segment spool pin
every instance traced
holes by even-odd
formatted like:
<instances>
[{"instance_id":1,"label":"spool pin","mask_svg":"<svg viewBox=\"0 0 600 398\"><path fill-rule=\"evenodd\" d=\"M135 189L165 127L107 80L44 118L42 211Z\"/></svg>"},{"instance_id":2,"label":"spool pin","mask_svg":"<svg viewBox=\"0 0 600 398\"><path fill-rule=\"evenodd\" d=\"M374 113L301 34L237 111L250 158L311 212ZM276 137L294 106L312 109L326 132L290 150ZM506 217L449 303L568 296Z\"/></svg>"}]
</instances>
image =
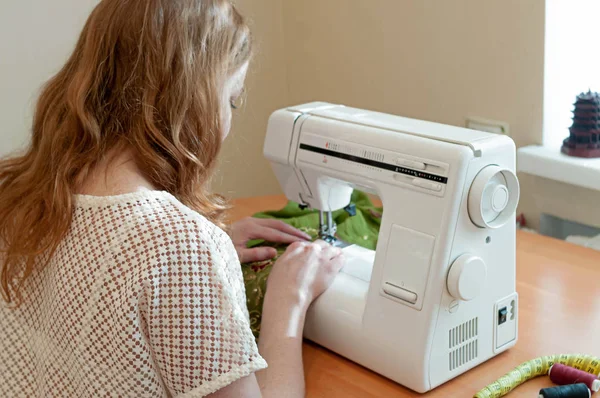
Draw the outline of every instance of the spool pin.
<instances>
[{"instance_id":1,"label":"spool pin","mask_svg":"<svg viewBox=\"0 0 600 398\"><path fill-rule=\"evenodd\" d=\"M548 373L552 382L558 385L569 385L579 383L583 383L592 391L597 393L600 389L600 380L598 376L575 368L558 363L555 363L550 369Z\"/></svg>"}]
</instances>

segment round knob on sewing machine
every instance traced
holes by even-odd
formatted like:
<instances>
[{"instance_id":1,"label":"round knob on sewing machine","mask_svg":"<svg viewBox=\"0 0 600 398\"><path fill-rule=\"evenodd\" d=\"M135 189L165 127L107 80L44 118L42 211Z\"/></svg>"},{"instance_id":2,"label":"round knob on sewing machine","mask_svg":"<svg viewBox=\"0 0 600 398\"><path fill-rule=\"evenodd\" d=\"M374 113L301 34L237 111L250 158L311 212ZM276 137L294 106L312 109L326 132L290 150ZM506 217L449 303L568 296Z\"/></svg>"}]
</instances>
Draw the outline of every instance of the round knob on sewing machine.
<instances>
[{"instance_id":1,"label":"round knob on sewing machine","mask_svg":"<svg viewBox=\"0 0 600 398\"><path fill-rule=\"evenodd\" d=\"M516 210L519 198L519 184L516 176L512 171L495 166L488 166L479 172L474 181L469 192L468 203L468 209L469 215L473 223L479 227L484 228L499 228L504 225L513 217Z\"/></svg>"},{"instance_id":2,"label":"round knob on sewing machine","mask_svg":"<svg viewBox=\"0 0 600 398\"><path fill-rule=\"evenodd\" d=\"M450 294L455 298L465 301L469 301L477 297L485 285L487 277L487 268L484 261L479 257L469 254L465 254L456 259L451 266L447 279L447 287Z\"/></svg>"}]
</instances>

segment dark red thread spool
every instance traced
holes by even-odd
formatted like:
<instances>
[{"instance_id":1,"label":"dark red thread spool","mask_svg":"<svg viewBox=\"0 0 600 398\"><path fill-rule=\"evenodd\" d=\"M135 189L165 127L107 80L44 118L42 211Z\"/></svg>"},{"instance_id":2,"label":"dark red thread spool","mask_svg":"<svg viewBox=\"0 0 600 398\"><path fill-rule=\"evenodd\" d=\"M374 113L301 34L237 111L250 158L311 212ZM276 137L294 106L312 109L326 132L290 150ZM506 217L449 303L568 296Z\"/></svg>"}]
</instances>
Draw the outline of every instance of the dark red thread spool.
<instances>
[{"instance_id":1,"label":"dark red thread spool","mask_svg":"<svg viewBox=\"0 0 600 398\"><path fill-rule=\"evenodd\" d=\"M600 381L597 376L562 364L557 363L550 368L549 375L552 382L558 385L568 385L580 383L584 383L591 391L596 392L600 390Z\"/></svg>"}]
</instances>

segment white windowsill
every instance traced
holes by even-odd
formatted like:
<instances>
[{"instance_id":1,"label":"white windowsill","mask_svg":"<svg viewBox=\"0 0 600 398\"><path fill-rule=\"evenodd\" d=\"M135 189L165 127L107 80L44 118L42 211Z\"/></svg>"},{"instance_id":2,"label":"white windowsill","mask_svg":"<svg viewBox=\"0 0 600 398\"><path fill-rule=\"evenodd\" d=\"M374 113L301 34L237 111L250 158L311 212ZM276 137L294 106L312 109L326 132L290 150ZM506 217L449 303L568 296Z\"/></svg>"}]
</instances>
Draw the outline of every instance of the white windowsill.
<instances>
[{"instance_id":1,"label":"white windowsill","mask_svg":"<svg viewBox=\"0 0 600 398\"><path fill-rule=\"evenodd\" d=\"M559 148L553 148L541 146L529 146L518 149L517 153L517 171L578 186L600 191L600 158L595 158L591 159L572 157L562 154Z\"/></svg>"}]
</instances>

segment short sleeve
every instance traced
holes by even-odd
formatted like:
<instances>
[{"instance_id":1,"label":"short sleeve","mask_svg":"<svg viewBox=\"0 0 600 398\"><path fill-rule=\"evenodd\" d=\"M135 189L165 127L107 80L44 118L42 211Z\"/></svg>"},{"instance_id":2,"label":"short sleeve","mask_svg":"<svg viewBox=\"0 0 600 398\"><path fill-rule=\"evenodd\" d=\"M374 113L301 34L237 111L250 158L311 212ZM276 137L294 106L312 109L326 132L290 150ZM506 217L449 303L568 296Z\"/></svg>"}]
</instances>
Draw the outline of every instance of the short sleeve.
<instances>
[{"instance_id":1,"label":"short sleeve","mask_svg":"<svg viewBox=\"0 0 600 398\"><path fill-rule=\"evenodd\" d=\"M260 355L251 330L245 304L245 292L237 255L232 255L228 249L232 245L224 240L222 231L212 224L195 230L191 235L178 237L159 255L158 264L153 269L150 285L145 288L147 335L157 369L167 390L175 397L203 397L268 366Z\"/></svg>"}]
</instances>

